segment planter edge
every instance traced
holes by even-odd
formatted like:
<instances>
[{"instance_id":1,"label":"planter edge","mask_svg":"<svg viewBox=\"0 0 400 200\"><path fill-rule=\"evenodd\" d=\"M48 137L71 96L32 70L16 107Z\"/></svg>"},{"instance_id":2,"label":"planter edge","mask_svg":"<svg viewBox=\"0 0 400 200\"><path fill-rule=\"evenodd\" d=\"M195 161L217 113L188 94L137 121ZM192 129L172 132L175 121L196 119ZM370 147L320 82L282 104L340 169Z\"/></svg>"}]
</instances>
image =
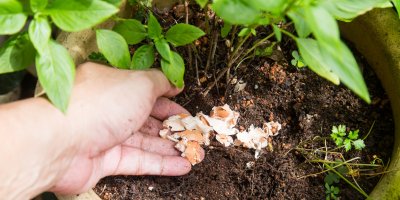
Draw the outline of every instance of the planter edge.
<instances>
[{"instance_id":1,"label":"planter edge","mask_svg":"<svg viewBox=\"0 0 400 200\"><path fill-rule=\"evenodd\" d=\"M363 54L376 73L389 97L391 103L395 126L395 141L391 159L388 169L389 172L383 176L370 195L369 199L400 199L400 137L400 75L400 49L398 45L400 42L400 21L397 14L391 9L376 9L369 12L364 15L357 18L351 23L340 23L342 35L347 39L353 42L358 51Z\"/></svg>"}]
</instances>

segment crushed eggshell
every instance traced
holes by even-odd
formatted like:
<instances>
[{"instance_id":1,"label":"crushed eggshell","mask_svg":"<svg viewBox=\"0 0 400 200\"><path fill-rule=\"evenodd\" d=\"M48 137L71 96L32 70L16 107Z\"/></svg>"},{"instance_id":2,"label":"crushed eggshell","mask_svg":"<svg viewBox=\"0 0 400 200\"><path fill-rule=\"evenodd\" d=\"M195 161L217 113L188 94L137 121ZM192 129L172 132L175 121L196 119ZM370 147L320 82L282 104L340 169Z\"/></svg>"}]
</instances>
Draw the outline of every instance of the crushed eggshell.
<instances>
[{"instance_id":1,"label":"crushed eggshell","mask_svg":"<svg viewBox=\"0 0 400 200\"><path fill-rule=\"evenodd\" d=\"M184 152L183 152L181 156L187 158L189 162L193 165L197 164L201 162L203 158L202 157L201 159L202 149L198 142L194 141L188 141L186 144L186 148Z\"/></svg>"},{"instance_id":2,"label":"crushed eggshell","mask_svg":"<svg viewBox=\"0 0 400 200\"><path fill-rule=\"evenodd\" d=\"M187 114L181 114L172 116L163 122L164 129L159 131L160 137L176 142L175 148L181 152L182 152L181 156L187 158L189 162L193 165L197 164L203 160L201 156L202 150L201 145L210 146L210 139L215 133L215 139L226 147L234 145L237 146L242 146L246 148L255 149L255 159L259 158L264 148L268 147L272 151L272 139L269 137L278 135L282 127L280 123L271 121L273 122L264 123L262 128L251 125L247 131L243 126L239 131L236 127L239 116L239 113L232 110L226 103L224 106L218 106L213 108L209 116L204 114L201 112L194 117Z\"/></svg>"},{"instance_id":3,"label":"crushed eggshell","mask_svg":"<svg viewBox=\"0 0 400 200\"><path fill-rule=\"evenodd\" d=\"M228 147L234 144L234 141L232 137L228 135L217 134L216 136L216 140L222 144L226 147Z\"/></svg>"}]
</instances>

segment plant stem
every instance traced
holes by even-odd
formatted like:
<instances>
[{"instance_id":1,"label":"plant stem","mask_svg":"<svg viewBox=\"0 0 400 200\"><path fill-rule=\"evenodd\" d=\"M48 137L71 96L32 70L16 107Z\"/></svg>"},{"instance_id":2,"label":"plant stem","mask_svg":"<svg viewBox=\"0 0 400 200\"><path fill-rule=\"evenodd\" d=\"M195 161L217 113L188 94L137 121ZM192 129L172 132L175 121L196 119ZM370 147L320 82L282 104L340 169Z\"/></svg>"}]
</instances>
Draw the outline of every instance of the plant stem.
<instances>
[{"instance_id":1,"label":"plant stem","mask_svg":"<svg viewBox=\"0 0 400 200\"><path fill-rule=\"evenodd\" d=\"M368 133L367 134L362 140L365 140L370 134L371 133L376 121L374 121L370 128Z\"/></svg>"},{"instance_id":2,"label":"plant stem","mask_svg":"<svg viewBox=\"0 0 400 200\"><path fill-rule=\"evenodd\" d=\"M291 33L283 29L281 29L281 32L288 36L294 40L295 40L295 42L297 37Z\"/></svg>"},{"instance_id":3,"label":"plant stem","mask_svg":"<svg viewBox=\"0 0 400 200\"><path fill-rule=\"evenodd\" d=\"M354 163L348 163L354 160L359 159L359 157L355 158L354 158L345 162L347 162L346 164L348 165L357 166L361 166L378 167L382 167L382 165L372 164L368 164L360 163L362 164ZM308 162L324 163L331 164L345 164L344 162L329 161L325 160L321 160L317 159L318 160L309 160Z\"/></svg>"},{"instance_id":4,"label":"plant stem","mask_svg":"<svg viewBox=\"0 0 400 200\"><path fill-rule=\"evenodd\" d=\"M326 167L332 171L336 174L347 183L359 192L364 196L367 198L369 197L368 194L367 194L360 188L355 185L346 178L340 173L337 171L332 167L328 165L325 165L325 167Z\"/></svg>"}]
</instances>

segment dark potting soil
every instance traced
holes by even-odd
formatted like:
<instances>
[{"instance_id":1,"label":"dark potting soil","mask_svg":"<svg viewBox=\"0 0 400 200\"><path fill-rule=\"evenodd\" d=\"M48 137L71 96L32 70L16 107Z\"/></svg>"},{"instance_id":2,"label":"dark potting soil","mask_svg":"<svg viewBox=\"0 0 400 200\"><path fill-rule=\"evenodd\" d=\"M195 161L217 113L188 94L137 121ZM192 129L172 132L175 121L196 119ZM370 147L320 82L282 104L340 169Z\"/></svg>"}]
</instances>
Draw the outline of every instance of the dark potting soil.
<instances>
[{"instance_id":1,"label":"dark potting soil","mask_svg":"<svg viewBox=\"0 0 400 200\"><path fill-rule=\"evenodd\" d=\"M189 174L181 177L135 176L121 176L104 178L96 187L95 192L103 199L293 199L325 199L324 174L301 178L299 177L323 171L318 165L307 163L300 152L293 150L303 141L310 140L318 136L329 137L333 125L344 124L352 130L359 129L361 137L366 135L374 122L373 130L365 141L366 147L363 151L351 151L346 158L360 157L362 163L369 163L377 156L387 162L390 157L392 149L394 126L389 100L372 70L361 60L360 65L371 95L372 103L368 105L343 86L336 86L321 78L306 68L299 69L289 65L291 48L289 43L289 50L282 53L284 59L256 58L242 65L236 70L232 70L231 75L247 85L240 91L235 91L235 84L226 84L226 80L221 79L206 97L200 93L214 80L215 75L210 77L201 86L197 85L196 71L193 66L187 68L185 91L174 99L194 114L201 111L208 113L213 106L227 104L240 113L239 125L246 128L253 124L260 127L264 121L279 121L283 126L279 135L273 138L272 149L266 150L259 159L255 159L253 150L235 147L226 148L215 142L205 148L206 156L203 162L195 166ZM339 185L341 199L365 199L362 195L342 181ZM357 183L368 193L370 193L381 177L356 176ZM225 60L226 52L224 42L221 38L215 60ZM209 74L218 74L225 64L216 63L215 68L209 70ZM200 58L207 58L208 46L199 49ZM186 48L179 48L184 58L188 58ZM328 139L328 143L333 147L333 142ZM247 165L254 161L252 166ZM205 80L204 75L199 76ZM203 60L203 66L207 60Z\"/></svg>"}]
</instances>

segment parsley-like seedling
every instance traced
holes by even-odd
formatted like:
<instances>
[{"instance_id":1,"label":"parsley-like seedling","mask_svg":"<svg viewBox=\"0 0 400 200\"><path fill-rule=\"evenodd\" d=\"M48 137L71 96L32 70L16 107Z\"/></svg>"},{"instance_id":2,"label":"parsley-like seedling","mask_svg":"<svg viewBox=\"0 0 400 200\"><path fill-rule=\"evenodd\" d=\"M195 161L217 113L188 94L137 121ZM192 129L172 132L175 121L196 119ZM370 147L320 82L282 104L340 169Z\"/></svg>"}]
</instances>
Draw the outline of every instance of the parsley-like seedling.
<instances>
[{"instance_id":1,"label":"parsley-like seedling","mask_svg":"<svg viewBox=\"0 0 400 200\"><path fill-rule=\"evenodd\" d=\"M359 130L351 131L350 130L347 134L346 131L346 126L344 125L341 125L337 126L333 126L332 129L331 137L334 141L337 146L340 147L344 147L346 151L348 151L352 149L352 147L357 150L362 150L365 146L364 141L363 139L359 139Z\"/></svg>"}]
</instances>

